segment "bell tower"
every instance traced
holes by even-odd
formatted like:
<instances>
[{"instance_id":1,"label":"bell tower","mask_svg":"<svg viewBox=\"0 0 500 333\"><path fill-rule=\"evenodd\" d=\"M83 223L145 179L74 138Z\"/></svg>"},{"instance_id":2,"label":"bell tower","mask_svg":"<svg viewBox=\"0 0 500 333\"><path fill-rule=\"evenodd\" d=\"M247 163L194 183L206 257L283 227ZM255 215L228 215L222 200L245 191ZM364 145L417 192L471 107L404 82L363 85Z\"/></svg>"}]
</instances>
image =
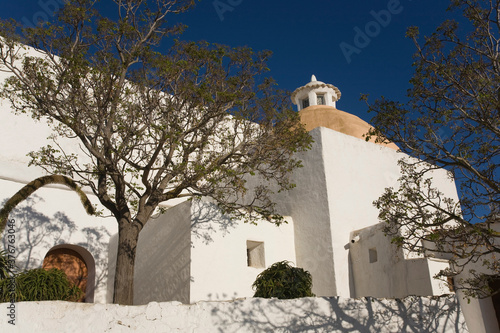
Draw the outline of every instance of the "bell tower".
<instances>
[{"instance_id":1,"label":"bell tower","mask_svg":"<svg viewBox=\"0 0 500 333\"><path fill-rule=\"evenodd\" d=\"M331 106L336 108L336 102L341 98L341 93L338 88L331 84L327 84L316 79L315 75L312 75L310 82L304 86L297 88L292 94L291 98L293 103L298 106L298 112L310 106L320 105Z\"/></svg>"}]
</instances>

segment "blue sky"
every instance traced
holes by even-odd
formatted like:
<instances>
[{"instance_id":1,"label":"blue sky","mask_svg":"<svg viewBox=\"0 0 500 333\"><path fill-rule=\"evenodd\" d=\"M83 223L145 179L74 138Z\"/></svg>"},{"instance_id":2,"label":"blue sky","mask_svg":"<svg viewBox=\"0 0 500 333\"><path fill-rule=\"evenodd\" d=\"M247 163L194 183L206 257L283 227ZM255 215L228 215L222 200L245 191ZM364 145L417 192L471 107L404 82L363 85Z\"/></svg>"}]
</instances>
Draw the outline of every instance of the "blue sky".
<instances>
[{"instance_id":1,"label":"blue sky","mask_svg":"<svg viewBox=\"0 0 500 333\"><path fill-rule=\"evenodd\" d=\"M235 46L249 46L256 50L270 49L274 54L269 64L271 76L275 78L281 88L292 91L308 82L314 73L318 80L336 85L343 94L337 105L339 109L352 113L368 121L371 117L366 111L366 105L358 100L361 93L370 94L371 100L382 95L397 100L403 100L413 71L411 66L414 47L411 41L404 36L407 26L419 26L423 35L432 33L443 20L458 15L446 11L449 0L360 0L356 1L320 0L301 1L297 0L201 0L193 10L172 18L189 26L181 38L188 40L203 40ZM52 8L61 0L18 0L3 3L0 17L32 22L35 17L48 17ZM112 0L101 0L100 8L112 8ZM361 30L367 38L360 37Z\"/></svg>"}]
</instances>

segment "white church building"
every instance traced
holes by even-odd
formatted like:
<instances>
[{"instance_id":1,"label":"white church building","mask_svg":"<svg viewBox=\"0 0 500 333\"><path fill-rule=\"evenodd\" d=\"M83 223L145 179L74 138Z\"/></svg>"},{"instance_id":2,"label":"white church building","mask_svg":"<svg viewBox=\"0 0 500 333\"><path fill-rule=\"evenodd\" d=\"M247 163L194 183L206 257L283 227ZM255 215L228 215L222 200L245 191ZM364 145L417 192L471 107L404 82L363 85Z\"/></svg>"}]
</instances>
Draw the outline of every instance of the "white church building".
<instances>
[{"instance_id":1,"label":"white church building","mask_svg":"<svg viewBox=\"0 0 500 333\"><path fill-rule=\"evenodd\" d=\"M310 82L294 91L291 97L298 108L301 119L314 140L311 150L300 155L304 165L293 174L294 189L277 197L280 213L285 216L287 223L277 227L264 221L255 225L229 220L208 200L179 202L168 207L166 213L152 218L141 232L136 256L134 304L145 304L151 301L178 301L189 303L205 300L222 300L253 296L252 284L258 274L277 261L287 260L312 273L314 293L318 296L373 297L399 298L409 295L439 295L451 292L446 284L432 277L448 264L443 260L411 256L396 248L381 231L377 210L372 203L388 187L396 186L399 175L398 160L404 157L394 144L384 145L368 142L362 137L371 126L356 116L337 109L336 104L342 94L337 87L319 81L313 76ZM67 272L85 288L85 302L111 302L117 243L117 224L113 217L87 216L77 195L63 186L47 186L37 191L11 214L10 218L15 220L17 266L21 269L57 266L57 262L76 262L77 272ZM4 201L33 179L45 174L43 170L30 166L27 154L49 143L50 129L44 122L36 122L26 115L14 115L10 110L8 100L0 104L0 200ZM443 193L458 201L455 186L442 169L433 175L434 181ZM89 193L91 203L98 203L98 199ZM3 80L9 74L1 73Z\"/></svg>"},{"instance_id":2,"label":"white church building","mask_svg":"<svg viewBox=\"0 0 500 333\"><path fill-rule=\"evenodd\" d=\"M253 296L251 285L260 272L277 261L288 260L310 272L313 279L313 292L318 296L362 297L367 296L397 298L413 295L442 295L450 292L447 284L432 277L448 265L444 260L410 256L394 246L382 232L378 219L378 211L371 203L383 193L385 187L396 186L399 175L398 160L403 157L394 144L381 145L366 141L363 136L371 126L354 115L338 110L335 104L341 96L338 87L318 81L313 75L311 82L295 90L291 98L298 107L301 119L314 140L312 148L300 156L304 166L293 173L294 189L276 198L280 213L285 216L288 223L279 227L263 222L254 225L232 222L220 214L215 206L206 201L181 203L149 222L140 234L136 261L134 302L141 305L153 300L160 301L174 300L191 303L202 300L227 299ZM443 170L432 176L442 192L458 200L454 184ZM110 263L114 261L112 254L116 253L117 237L112 236L110 246ZM108 284L108 302L112 294L110 284ZM108 277L114 275L111 263Z\"/></svg>"},{"instance_id":3,"label":"white church building","mask_svg":"<svg viewBox=\"0 0 500 333\"><path fill-rule=\"evenodd\" d=\"M265 221L253 225L229 219L207 198L197 201L176 201L164 207L166 212L153 217L140 233L134 275L134 304L146 304L150 302L178 301L187 304L200 301L227 300L253 296L252 284L260 273L275 262L287 260L311 273L315 296L402 298L410 295L427 296L448 294L452 292L448 283L432 278L436 273L449 266L446 260L415 255L398 248L383 234L373 202L389 187L397 187L400 174L398 161L409 156L398 151L397 145L367 142L364 136L371 127L359 117L335 108L342 92L334 85L321 82L313 75L310 82L294 91L291 97L298 110L302 122L314 140L311 149L299 155L303 165L291 175L296 187L275 197L279 210L287 222L278 227ZM38 190L16 208L8 218L14 221L8 232L15 234L16 265L21 269L60 267L85 292L82 302L111 303L118 238L116 220L104 211L103 216L87 216L77 195L64 186L49 185ZM30 181L46 174L42 169L29 165L30 159L27 154L51 143L51 128L42 121L35 121L25 114L13 115L8 100L0 100L0 205ZM470 332L500 332L495 308L491 299L465 301L459 298ZM456 188L444 169L433 172L433 183L447 197L458 200ZM92 203L99 204L98 199L89 191L87 195ZM7 248L6 233L1 238L3 247ZM73 150L76 142L62 142ZM0 82L10 75L0 71Z\"/></svg>"}]
</instances>

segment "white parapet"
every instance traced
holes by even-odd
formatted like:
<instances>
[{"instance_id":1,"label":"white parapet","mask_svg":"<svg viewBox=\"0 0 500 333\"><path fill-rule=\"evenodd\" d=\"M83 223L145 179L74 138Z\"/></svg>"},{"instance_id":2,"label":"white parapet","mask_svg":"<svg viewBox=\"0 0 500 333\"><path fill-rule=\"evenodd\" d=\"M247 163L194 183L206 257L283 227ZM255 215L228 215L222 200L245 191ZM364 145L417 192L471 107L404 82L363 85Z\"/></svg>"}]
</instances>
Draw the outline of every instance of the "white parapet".
<instances>
[{"instance_id":1,"label":"white parapet","mask_svg":"<svg viewBox=\"0 0 500 333\"><path fill-rule=\"evenodd\" d=\"M240 299L230 302L202 302L190 305L184 305L178 302L159 303L155 302L140 306L123 306L111 304L87 304L64 302L24 302L15 304L15 325L8 324L8 316L3 315L0 324L0 332L35 332L39 333L76 332L197 332L209 333L222 332L228 333L265 332L381 332L427 332L458 333L469 332L456 298L449 295L440 297L408 297L402 300L369 298L355 299L334 297L306 298L287 300L254 298ZM0 307L5 312L10 304L2 303Z\"/></svg>"}]
</instances>

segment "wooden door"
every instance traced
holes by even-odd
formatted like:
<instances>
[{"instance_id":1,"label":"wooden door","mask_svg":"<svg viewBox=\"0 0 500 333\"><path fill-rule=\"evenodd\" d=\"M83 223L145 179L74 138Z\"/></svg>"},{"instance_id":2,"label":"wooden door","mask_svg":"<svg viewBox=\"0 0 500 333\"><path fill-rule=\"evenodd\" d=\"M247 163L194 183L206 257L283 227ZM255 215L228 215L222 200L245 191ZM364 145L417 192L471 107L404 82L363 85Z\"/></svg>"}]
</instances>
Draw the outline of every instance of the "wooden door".
<instances>
[{"instance_id":1,"label":"wooden door","mask_svg":"<svg viewBox=\"0 0 500 333\"><path fill-rule=\"evenodd\" d=\"M84 303L88 276L88 269L84 260L80 254L73 250L65 248L59 248L48 252L43 263L43 268L46 269L56 268L64 271L68 277L69 281L80 288L83 292L82 297L77 301Z\"/></svg>"}]
</instances>

